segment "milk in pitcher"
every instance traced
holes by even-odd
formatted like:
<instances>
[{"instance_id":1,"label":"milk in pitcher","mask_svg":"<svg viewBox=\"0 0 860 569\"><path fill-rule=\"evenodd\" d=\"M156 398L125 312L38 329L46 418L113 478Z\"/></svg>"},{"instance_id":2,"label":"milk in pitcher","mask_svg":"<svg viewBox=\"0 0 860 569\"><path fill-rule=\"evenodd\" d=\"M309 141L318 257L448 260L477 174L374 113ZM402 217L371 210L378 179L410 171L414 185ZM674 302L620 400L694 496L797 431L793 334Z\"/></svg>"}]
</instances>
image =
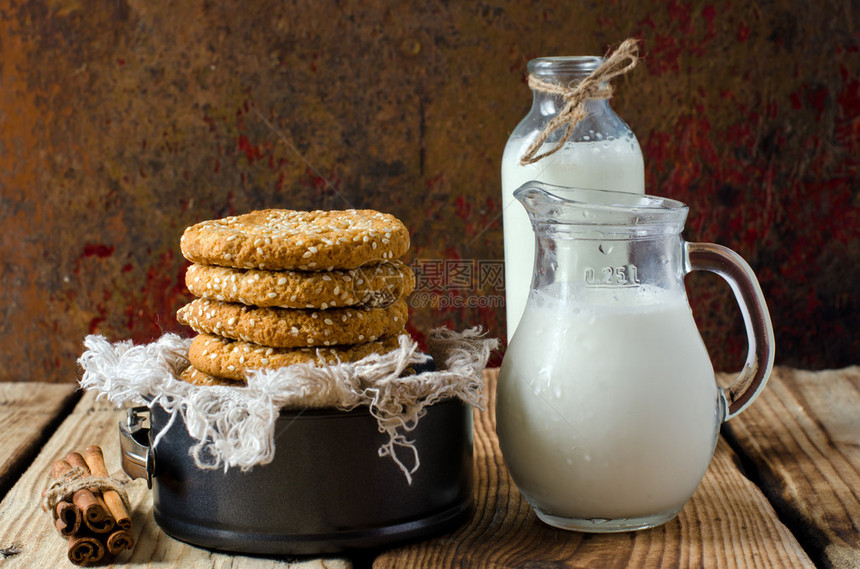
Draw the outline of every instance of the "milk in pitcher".
<instances>
[{"instance_id":1,"label":"milk in pitcher","mask_svg":"<svg viewBox=\"0 0 860 569\"><path fill-rule=\"evenodd\" d=\"M694 492L708 466L716 443L721 409L712 366L683 291L665 291L645 286L614 290L608 301L604 290L592 295L587 288L573 294L550 288L534 291L506 355L500 373L497 400L498 433L505 461L519 489L543 520L558 527L599 527L602 521L613 520L613 532L626 529L621 519L632 519L630 528L643 526L642 516L664 521L677 513Z\"/></svg>"}]
</instances>

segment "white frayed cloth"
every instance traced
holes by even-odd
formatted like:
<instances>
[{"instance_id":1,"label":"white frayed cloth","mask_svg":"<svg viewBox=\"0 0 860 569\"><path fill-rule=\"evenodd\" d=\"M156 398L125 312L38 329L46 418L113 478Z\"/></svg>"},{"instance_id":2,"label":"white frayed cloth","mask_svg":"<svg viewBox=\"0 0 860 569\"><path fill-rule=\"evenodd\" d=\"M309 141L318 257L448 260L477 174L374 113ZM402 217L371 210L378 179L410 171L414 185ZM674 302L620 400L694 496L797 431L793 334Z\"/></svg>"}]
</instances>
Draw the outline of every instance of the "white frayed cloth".
<instances>
[{"instance_id":1,"label":"white frayed cloth","mask_svg":"<svg viewBox=\"0 0 860 569\"><path fill-rule=\"evenodd\" d=\"M237 467L243 470L272 462L275 451L275 424L282 409L332 406L345 411L366 405L388 441L378 449L379 456L391 456L409 481L421 464L414 442L407 437L426 412L426 407L451 396L481 409L484 402L482 372L492 350L499 346L496 339L486 338L480 327L457 332L442 328L432 330L428 338L428 350L435 363L435 370L414 374L403 373L410 367L425 363L428 359L408 335L399 336L399 348L385 354L372 354L358 361L320 367L310 364L298 364L274 370L255 370L248 375L247 387L199 386L176 379L188 364L187 355L190 341L170 332L151 344L134 346L131 341L111 343L99 335L86 336L85 351L78 360L84 371L79 384L85 389L95 391L115 404L160 405L171 417L153 442L154 447L179 416L183 418L189 433L197 442L189 451L197 467L207 469ZM411 450L413 457L409 467L397 456L396 447Z\"/></svg>"}]
</instances>

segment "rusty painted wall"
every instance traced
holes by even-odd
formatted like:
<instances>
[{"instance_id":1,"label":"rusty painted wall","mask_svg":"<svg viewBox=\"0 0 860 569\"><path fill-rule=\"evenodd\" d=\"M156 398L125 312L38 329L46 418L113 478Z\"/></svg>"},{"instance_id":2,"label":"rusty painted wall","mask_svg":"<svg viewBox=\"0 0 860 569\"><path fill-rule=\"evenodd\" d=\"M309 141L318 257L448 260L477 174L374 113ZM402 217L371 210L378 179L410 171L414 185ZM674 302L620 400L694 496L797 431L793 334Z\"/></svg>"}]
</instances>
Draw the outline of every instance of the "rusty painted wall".
<instances>
[{"instance_id":1,"label":"rusty painted wall","mask_svg":"<svg viewBox=\"0 0 860 569\"><path fill-rule=\"evenodd\" d=\"M860 236L858 163L860 159L860 10L856 1L825 0L811 10L806 0L755 2L605 0L601 2L487 0L483 2L330 0L227 2L123 0L4 0L0 5L0 309L0 380L73 381L84 335L92 332L143 343L166 331L179 331L173 312L187 300L178 241L183 228L196 221L264 207L313 208L371 207L398 214L413 231L413 258L433 268L439 259L497 262L502 258L499 165L506 136L528 109L531 97L524 81L526 61L538 55L600 54L630 35L642 38L644 61L618 85L613 105L639 136L645 153L648 191L686 201L692 206L686 237L729 245L747 258L759 274L777 329L778 363L813 368L860 364ZM717 367L731 370L740 364L745 347L731 292L715 278L694 277L695 310ZM481 324L504 337L503 308L433 309L414 301L411 330L418 336L432 326ZM497 283L449 278L449 290L424 290L461 298L498 295Z\"/></svg>"}]
</instances>

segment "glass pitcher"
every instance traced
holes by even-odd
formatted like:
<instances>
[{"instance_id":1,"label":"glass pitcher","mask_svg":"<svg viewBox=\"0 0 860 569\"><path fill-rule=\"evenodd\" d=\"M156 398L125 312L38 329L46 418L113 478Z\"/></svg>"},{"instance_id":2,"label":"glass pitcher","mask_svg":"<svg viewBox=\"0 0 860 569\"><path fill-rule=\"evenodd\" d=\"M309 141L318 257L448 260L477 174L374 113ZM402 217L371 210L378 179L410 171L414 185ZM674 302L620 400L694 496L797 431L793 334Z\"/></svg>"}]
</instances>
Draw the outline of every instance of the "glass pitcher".
<instances>
[{"instance_id":1,"label":"glass pitcher","mask_svg":"<svg viewBox=\"0 0 860 569\"><path fill-rule=\"evenodd\" d=\"M680 202L652 196L554 186L530 181L514 193L528 212L537 241L532 283L524 315L506 351L499 376L496 411L498 436L505 462L520 491L542 520L558 528L591 532L616 532L654 527L673 518L693 494L704 475L715 449L720 424L741 412L762 390L773 367L774 343L772 325L758 282L745 260L720 245L684 242L681 235L689 208ZM749 347L746 365L730 387L720 388L687 300L683 277L694 269L716 272L732 286L745 321Z\"/></svg>"}]
</instances>

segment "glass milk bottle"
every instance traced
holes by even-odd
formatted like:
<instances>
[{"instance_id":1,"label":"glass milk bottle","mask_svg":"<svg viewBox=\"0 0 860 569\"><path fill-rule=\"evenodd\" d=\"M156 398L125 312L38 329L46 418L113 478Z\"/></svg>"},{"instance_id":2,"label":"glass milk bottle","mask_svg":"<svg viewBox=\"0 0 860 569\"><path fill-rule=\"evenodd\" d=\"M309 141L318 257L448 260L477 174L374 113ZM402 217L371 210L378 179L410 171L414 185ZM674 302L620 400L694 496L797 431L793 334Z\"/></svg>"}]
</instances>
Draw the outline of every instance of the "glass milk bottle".
<instances>
[{"instance_id":1,"label":"glass milk bottle","mask_svg":"<svg viewBox=\"0 0 860 569\"><path fill-rule=\"evenodd\" d=\"M534 257L534 243L532 229L526 213L513 197L514 191L525 183L532 180L565 186L644 194L644 163L639 143L630 128L610 107L608 99L587 99L584 104L585 116L577 125L559 150L525 166L521 161L526 151L548 124L564 107L566 102L563 96L533 88L533 104L531 110L510 135L504 151L501 168L505 265L507 336L509 342L523 313L528 295ZM564 87L575 87L601 66L605 58L588 56L584 57L549 57L534 59L528 63L528 72L535 78ZM566 125L551 132L536 153L540 155L556 146L565 134Z\"/></svg>"}]
</instances>

